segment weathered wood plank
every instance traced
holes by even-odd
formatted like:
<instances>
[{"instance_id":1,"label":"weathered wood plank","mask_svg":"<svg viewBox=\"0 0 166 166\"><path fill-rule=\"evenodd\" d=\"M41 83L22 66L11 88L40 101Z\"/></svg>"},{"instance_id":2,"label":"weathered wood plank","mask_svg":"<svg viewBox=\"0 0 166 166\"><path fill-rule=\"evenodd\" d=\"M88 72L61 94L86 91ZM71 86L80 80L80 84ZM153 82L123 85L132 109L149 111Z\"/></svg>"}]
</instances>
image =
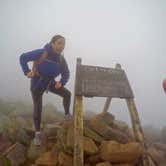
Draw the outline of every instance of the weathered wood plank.
<instances>
[{"instance_id":1,"label":"weathered wood plank","mask_svg":"<svg viewBox=\"0 0 166 166\"><path fill-rule=\"evenodd\" d=\"M84 163L83 158L83 109L82 96L76 96L75 98L74 121L74 139L73 137L74 141L74 166L83 166L83 161Z\"/></svg>"},{"instance_id":2,"label":"weathered wood plank","mask_svg":"<svg viewBox=\"0 0 166 166\"><path fill-rule=\"evenodd\" d=\"M109 108L112 98L111 97L107 97L104 107L103 112L107 112Z\"/></svg>"},{"instance_id":3,"label":"weathered wood plank","mask_svg":"<svg viewBox=\"0 0 166 166\"><path fill-rule=\"evenodd\" d=\"M130 98L134 96L131 88L128 81L125 71L120 68L107 68L95 66L81 65L77 65L76 71L77 69L76 76L76 85L75 91L76 95L82 95L86 97L91 97L95 96L102 97L107 97Z\"/></svg>"},{"instance_id":4,"label":"weathered wood plank","mask_svg":"<svg viewBox=\"0 0 166 166\"><path fill-rule=\"evenodd\" d=\"M141 124L139 118L135 103L133 98L129 98L131 99L126 99L126 100L130 114L133 128L136 140L142 144L146 152L147 148L145 142L144 136ZM149 166L149 162L148 157L146 154L145 152L145 154L142 165L145 166Z\"/></svg>"}]
</instances>

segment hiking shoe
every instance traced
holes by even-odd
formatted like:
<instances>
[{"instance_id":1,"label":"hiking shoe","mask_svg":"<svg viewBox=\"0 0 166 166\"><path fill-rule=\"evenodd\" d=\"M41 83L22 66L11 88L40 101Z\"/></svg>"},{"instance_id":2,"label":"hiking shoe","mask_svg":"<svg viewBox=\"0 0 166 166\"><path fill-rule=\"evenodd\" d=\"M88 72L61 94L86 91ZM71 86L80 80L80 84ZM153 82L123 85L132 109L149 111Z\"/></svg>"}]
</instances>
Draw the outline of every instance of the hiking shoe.
<instances>
[{"instance_id":1,"label":"hiking shoe","mask_svg":"<svg viewBox=\"0 0 166 166\"><path fill-rule=\"evenodd\" d=\"M73 119L73 116L71 114L67 114L64 116L64 120L68 121Z\"/></svg>"},{"instance_id":2,"label":"hiking shoe","mask_svg":"<svg viewBox=\"0 0 166 166\"><path fill-rule=\"evenodd\" d=\"M35 133L34 141L34 145L39 146L40 146L42 141L41 137L41 133Z\"/></svg>"}]
</instances>

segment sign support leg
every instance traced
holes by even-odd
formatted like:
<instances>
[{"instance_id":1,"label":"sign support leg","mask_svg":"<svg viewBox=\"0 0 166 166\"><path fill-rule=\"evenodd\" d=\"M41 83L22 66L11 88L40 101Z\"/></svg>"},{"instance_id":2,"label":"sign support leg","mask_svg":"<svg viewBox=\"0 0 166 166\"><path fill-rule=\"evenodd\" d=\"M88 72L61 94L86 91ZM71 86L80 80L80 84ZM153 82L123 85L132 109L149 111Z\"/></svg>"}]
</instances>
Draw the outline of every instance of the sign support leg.
<instances>
[{"instance_id":1,"label":"sign support leg","mask_svg":"<svg viewBox=\"0 0 166 166\"><path fill-rule=\"evenodd\" d=\"M132 122L133 129L135 134L136 140L136 141L140 142L143 146L146 152L147 149L144 138L144 136L140 122L138 114L135 103L133 98L128 98L130 99L126 99L126 100L130 114ZM149 166L148 156L145 154L142 165L145 166Z\"/></svg>"},{"instance_id":2,"label":"sign support leg","mask_svg":"<svg viewBox=\"0 0 166 166\"><path fill-rule=\"evenodd\" d=\"M82 102L83 98L82 96L75 96L74 114L74 162L74 166L83 166L84 161L83 160L83 100Z\"/></svg>"},{"instance_id":3,"label":"sign support leg","mask_svg":"<svg viewBox=\"0 0 166 166\"><path fill-rule=\"evenodd\" d=\"M103 112L108 112L109 107L112 99L111 97L107 97L104 107Z\"/></svg>"}]
</instances>

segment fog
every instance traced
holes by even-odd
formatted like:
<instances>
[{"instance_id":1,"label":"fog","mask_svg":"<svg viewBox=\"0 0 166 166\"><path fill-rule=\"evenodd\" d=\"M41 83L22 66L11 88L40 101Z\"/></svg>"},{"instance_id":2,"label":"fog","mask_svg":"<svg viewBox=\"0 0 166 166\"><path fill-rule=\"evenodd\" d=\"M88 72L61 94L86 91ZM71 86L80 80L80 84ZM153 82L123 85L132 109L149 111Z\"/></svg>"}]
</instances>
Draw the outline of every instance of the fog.
<instances>
[{"instance_id":1,"label":"fog","mask_svg":"<svg viewBox=\"0 0 166 166\"><path fill-rule=\"evenodd\" d=\"M0 98L8 101L17 100L32 102L29 88L30 84L30 80L24 76L19 63L19 57L22 53L43 47L51 38L54 34L62 34L66 39L66 46L64 52L65 57L69 66L70 72L70 79L66 86L72 93L71 112L73 104L73 93L76 57L82 57L82 64L95 65L109 67L114 67L116 63L120 63L122 67L126 72L135 96L135 100L142 124L152 124L158 127L164 126L166 121L166 96L162 88L162 82L166 75L166 49L165 45L166 41L166 0L160 0L97 0L60 0L62 1L54 0L38 0L34 1L16 0L12 1L6 0L0 0L0 51L1 57L0 64L1 68L0 81ZM125 101L118 99L114 99L109 110L115 114L117 118L130 122L129 114ZM84 111L92 110L96 112L101 112L104 106L105 98L84 98ZM44 95L43 99L44 103L50 102L56 105L63 112L62 99L55 95L49 93Z\"/></svg>"}]
</instances>

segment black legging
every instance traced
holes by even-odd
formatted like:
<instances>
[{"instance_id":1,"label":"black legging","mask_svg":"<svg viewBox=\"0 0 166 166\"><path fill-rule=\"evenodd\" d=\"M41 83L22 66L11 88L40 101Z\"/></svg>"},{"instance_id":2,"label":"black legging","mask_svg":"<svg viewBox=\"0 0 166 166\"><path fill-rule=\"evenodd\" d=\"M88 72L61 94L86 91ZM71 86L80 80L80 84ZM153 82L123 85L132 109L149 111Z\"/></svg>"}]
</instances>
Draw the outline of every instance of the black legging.
<instances>
[{"instance_id":1,"label":"black legging","mask_svg":"<svg viewBox=\"0 0 166 166\"><path fill-rule=\"evenodd\" d=\"M35 131L40 131L41 116L42 108L42 98L44 91L34 90L32 91L31 89L31 91L33 102L34 109L33 110L33 118L35 127ZM67 114L71 111L69 111L70 107L71 96L71 92L67 89L68 88L62 87L58 89L55 89L54 85L51 85L48 89L48 91L53 92L51 93L57 94L62 97L63 97L63 104L65 112L65 114Z\"/></svg>"}]
</instances>

